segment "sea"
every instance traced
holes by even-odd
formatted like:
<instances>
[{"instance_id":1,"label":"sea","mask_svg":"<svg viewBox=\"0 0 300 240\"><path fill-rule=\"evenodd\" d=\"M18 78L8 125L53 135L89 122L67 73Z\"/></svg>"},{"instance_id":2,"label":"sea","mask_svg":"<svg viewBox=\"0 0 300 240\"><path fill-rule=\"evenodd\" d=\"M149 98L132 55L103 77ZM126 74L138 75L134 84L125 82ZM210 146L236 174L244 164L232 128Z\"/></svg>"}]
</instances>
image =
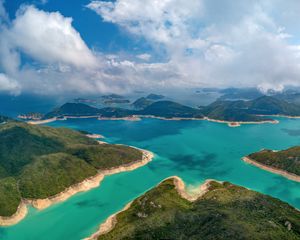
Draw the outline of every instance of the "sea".
<instances>
[{"instance_id":1,"label":"sea","mask_svg":"<svg viewBox=\"0 0 300 240\"><path fill-rule=\"evenodd\" d=\"M207 179L213 179L221 181L227 181L280 199L300 209L300 184L243 162L241 157L265 148L276 150L283 149L300 144L300 119L277 118L280 124L267 124L245 125L234 128L229 127L225 124L205 121L194 121L190 120L172 121L153 119L143 119L139 121L119 121L88 119L72 119L48 123L47 125L58 128L63 127L86 131L103 135L108 143L127 144L152 151L155 155L153 161L146 165L133 171L121 173L106 177L99 187L86 192L79 193L67 200L40 211L30 207L29 213L24 220L13 226L0 228L0 240L64 240L68 239L79 240L89 236L97 230L100 224L104 222L106 218L120 210L128 203L155 186L168 177L177 175L182 178L186 184L188 190L194 190Z\"/></svg>"}]
</instances>

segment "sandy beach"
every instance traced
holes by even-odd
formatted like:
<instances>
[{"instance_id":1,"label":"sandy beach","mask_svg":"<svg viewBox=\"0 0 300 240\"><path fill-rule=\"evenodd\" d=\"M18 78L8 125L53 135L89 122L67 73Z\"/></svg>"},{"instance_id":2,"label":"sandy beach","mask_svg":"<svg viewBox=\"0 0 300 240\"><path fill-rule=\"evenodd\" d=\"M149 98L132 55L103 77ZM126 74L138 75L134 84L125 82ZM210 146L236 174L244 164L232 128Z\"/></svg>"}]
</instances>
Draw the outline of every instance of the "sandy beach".
<instances>
[{"instance_id":1,"label":"sandy beach","mask_svg":"<svg viewBox=\"0 0 300 240\"><path fill-rule=\"evenodd\" d=\"M98 117L98 120L111 120L116 121L120 120L129 121L139 121L142 119L138 116L132 115L134 116L122 117L118 118L114 117Z\"/></svg>"},{"instance_id":2,"label":"sandy beach","mask_svg":"<svg viewBox=\"0 0 300 240\"><path fill-rule=\"evenodd\" d=\"M254 121L229 121L213 119L207 117L199 118L190 118L174 117L170 118L162 117L151 115L133 115L135 116L126 117L122 117L118 118L114 117L110 117L88 116L64 116L63 120L70 119L79 119L96 118L99 120L113 120L118 121L116 120L133 121L139 121L143 118L150 118L163 120L172 121L193 120L204 120L212 122L220 123L224 123L228 125L230 127L238 127L244 124L263 124L267 123L276 124L280 122L277 120ZM39 124L43 124L59 120L61 120L57 118L53 118L49 119L36 121L28 121L27 123L36 125ZM296 117L279 115L272 115L270 116L293 118L300 118L300 117Z\"/></svg>"},{"instance_id":3,"label":"sandy beach","mask_svg":"<svg viewBox=\"0 0 300 240\"><path fill-rule=\"evenodd\" d=\"M0 217L0 226L7 226L16 224L20 221L26 216L27 212L27 204L30 204L37 209L40 210L44 209L52 205L66 200L76 194L80 192L88 191L89 190L95 188L99 186L104 177L110 175L126 171L131 171L143 166L150 162L154 156L150 151L143 150L139 149L143 152L143 156L141 160L133 162L133 163L121 166L107 170L100 171L94 176L84 180L84 181L74 185L68 188L62 192L48 198L44 199L23 199L20 204L16 213L9 217Z\"/></svg>"},{"instance_id":4,"label":"sandy beach","mask_svg":"<svg viewBox=\"0 0 300 240\"><path fill-rule=\"evenodd\" d=\"M212 119L206 117L205 116L203 120L211 121L212 122L223 123L228 124L229 127L238 127L244 124L264 124L266 123L277 124L280 122L277 120L268 120L256 122L257 121L228 121Z\"/></svg>"},{"instance_id":5,"label":"sandy beach","mask_svg":"<svg viewBox=\"0 0 300 240\"><path fill-rule=\"evenodd\" d=\"M175 187L178 192L182 198L186 199L191 202L195 201L209 191L210 182L216 180L207 180L202 184L191 194L191 193L187 191L185 184L182 179L177 176L173 176L165 179L155 186L161 185L160 184L164 181L169 179L173 179ZM89 237L88 237L83 240L97 240L100 236L109 232L116 226L117 222L117 215L120 213L129 209L133 201L131 202L130 202L121 210L107 218L99 227L99 229L93 234Z\"/></svg>"},{"instance_id":6,"label":"sandy beach","mask_svg":"<svg viewBox=\"0 0 300 240\"><path fill-rule=\"evenodd\" d=\"M243 161L249 164L251 164L264 170L280 175L294 181L299 182L300 182L300 176L296 175L297 174L290 173L286 171L278 169L265 165L253 160L248 157L242 157Z\"/></svg>"},{"instance_id":7,"label":"sandy beach","mask_svg":"<svg viewBox=\"0 0 300 240\"><path fill-rule=\"evenodd\" d=\"M105 138L103 135L99 134L86 134L87 137L90 138L94 139Z\"/></svg>"},{"instance_id":8,"label":"sandy beach","mask_svg":"<svg viewBox=\"0 0 300 240\"><path fill-rule=\"evenodd\" d=\"M53 118L43 120L31 121L27 121L28 124L37 125L48 123L56 121L58 119L55 117Z\"/></svg>"}]
</instances>

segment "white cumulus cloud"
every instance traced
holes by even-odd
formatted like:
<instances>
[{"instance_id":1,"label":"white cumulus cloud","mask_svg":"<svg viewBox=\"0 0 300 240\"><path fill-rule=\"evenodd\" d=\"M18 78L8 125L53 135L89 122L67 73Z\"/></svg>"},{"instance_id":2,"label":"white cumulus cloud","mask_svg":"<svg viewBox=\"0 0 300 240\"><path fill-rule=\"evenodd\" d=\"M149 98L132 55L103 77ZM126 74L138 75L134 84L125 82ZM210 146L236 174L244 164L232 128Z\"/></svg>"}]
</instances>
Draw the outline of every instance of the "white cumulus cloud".
<instances>
[{"instance_id":1,"label":"white cumulus cloud","mask_svg":"<svg viewBox=\"0 0 300 240\"><path fill-rule=\"evenodd\" d=\"M72 27L72 18L64 17L58 12L46 12L38 9L33 6L25 6L18 11L16 18L12 23L12 26L8 29L6 33L12 47L17 47L30 56L35 59L45 63L51 63L60 62L73 65L77 67L92 67L96 65L97 61L90 49L86 45L77 31Z\"/></svg>"},{"instance_id":2,"label":"white cumulus cloud","mask_svg":"<svg viewBox=\"0 0 300 240\"><path fill-rule=\"evenodd\" d=\"M0 92L5 91L5 92L9 92L15 95L18 95L20 92L21 88L17 81L13 80L15 79L10 79L9 77L2 73L0 73Z\"/></svg>"}]
</instances>

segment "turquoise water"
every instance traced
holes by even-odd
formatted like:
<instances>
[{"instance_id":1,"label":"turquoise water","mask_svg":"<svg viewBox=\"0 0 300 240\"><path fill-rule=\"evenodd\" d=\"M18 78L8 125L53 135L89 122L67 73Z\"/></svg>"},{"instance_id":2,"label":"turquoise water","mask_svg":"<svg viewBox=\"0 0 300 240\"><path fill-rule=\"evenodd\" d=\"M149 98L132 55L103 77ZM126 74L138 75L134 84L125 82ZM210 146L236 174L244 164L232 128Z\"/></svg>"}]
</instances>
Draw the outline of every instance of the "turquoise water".
<instances>
[{"instance_id":1,"label":"turquoise water","mask_svg":"<svg viewBox=\"0 0 300 240\"><path fill-rule=\"evenodd\" d=\"M0 228L0 239L15 240L24 240L43 239L50 240L81 239L88 236L96 230L100 224L110 215L123 208L127 203L143 193L167 177L174 175L181 176L190 188L199 185L206 179L224 180L280 198L296 207L300 208L300 184L244 163L240 157L263 148L281 149L300 144L300 120L281 118L279 124L246 125L238 128L229 128L225 124L213 123L205 121L165 121L153 119L146 119L137 122L121 121L99 121L95 119L77 119L55 122L48 125L57 127L62 126L89 131L95 133L103 134L108 142L132 145L150 150L155 153L155 159L147 165L132 172L122 173L105 178L100 187L84 193L80 193L62 203L53 206L41 212L31 208L27 217L17 225L6 228Z\"/></svg>"}]
</instances>

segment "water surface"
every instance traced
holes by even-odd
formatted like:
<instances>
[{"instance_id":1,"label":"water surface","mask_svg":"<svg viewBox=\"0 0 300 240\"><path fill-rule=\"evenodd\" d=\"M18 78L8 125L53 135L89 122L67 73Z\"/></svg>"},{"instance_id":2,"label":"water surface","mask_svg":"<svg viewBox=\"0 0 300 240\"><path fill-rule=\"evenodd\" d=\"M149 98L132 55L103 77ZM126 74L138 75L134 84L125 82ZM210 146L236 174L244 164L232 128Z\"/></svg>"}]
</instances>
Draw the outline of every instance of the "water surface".
<instances>
[{"instance_id":1,"label":"water surface","mask_svg":"<svg viewBox=\"0 0 300 240\"><path fill-rule=\"evenodd\" d=\"M155 153L155 159L147 165L134 171L106 177L99 187L90 191L78 194L66 201L41 211L30 208L29 214L25 219L15 226L0 229L0 239L15 240L23 240L44 239L48 240L63 239L81 239L96 231L100 223L104 221L108 216L123 208L126 204L157 184L166 177L178 175L186 182L189 188L193 188L207 179L225 180L281 199L300 209L300 184L249 165L241 161L241 157L263 148L276 149L281 149L300 144L300 120L279 118L280 124L247 125L236 128L230 128L223 124L201 121L165 121L153 119L146 119L137 122L123 121L99 121L95 119L75 119L48 124L55 127L66 127L88 131L104 135L109 143L122 143L147 149Z\"/></svg>"}]
</instances>

